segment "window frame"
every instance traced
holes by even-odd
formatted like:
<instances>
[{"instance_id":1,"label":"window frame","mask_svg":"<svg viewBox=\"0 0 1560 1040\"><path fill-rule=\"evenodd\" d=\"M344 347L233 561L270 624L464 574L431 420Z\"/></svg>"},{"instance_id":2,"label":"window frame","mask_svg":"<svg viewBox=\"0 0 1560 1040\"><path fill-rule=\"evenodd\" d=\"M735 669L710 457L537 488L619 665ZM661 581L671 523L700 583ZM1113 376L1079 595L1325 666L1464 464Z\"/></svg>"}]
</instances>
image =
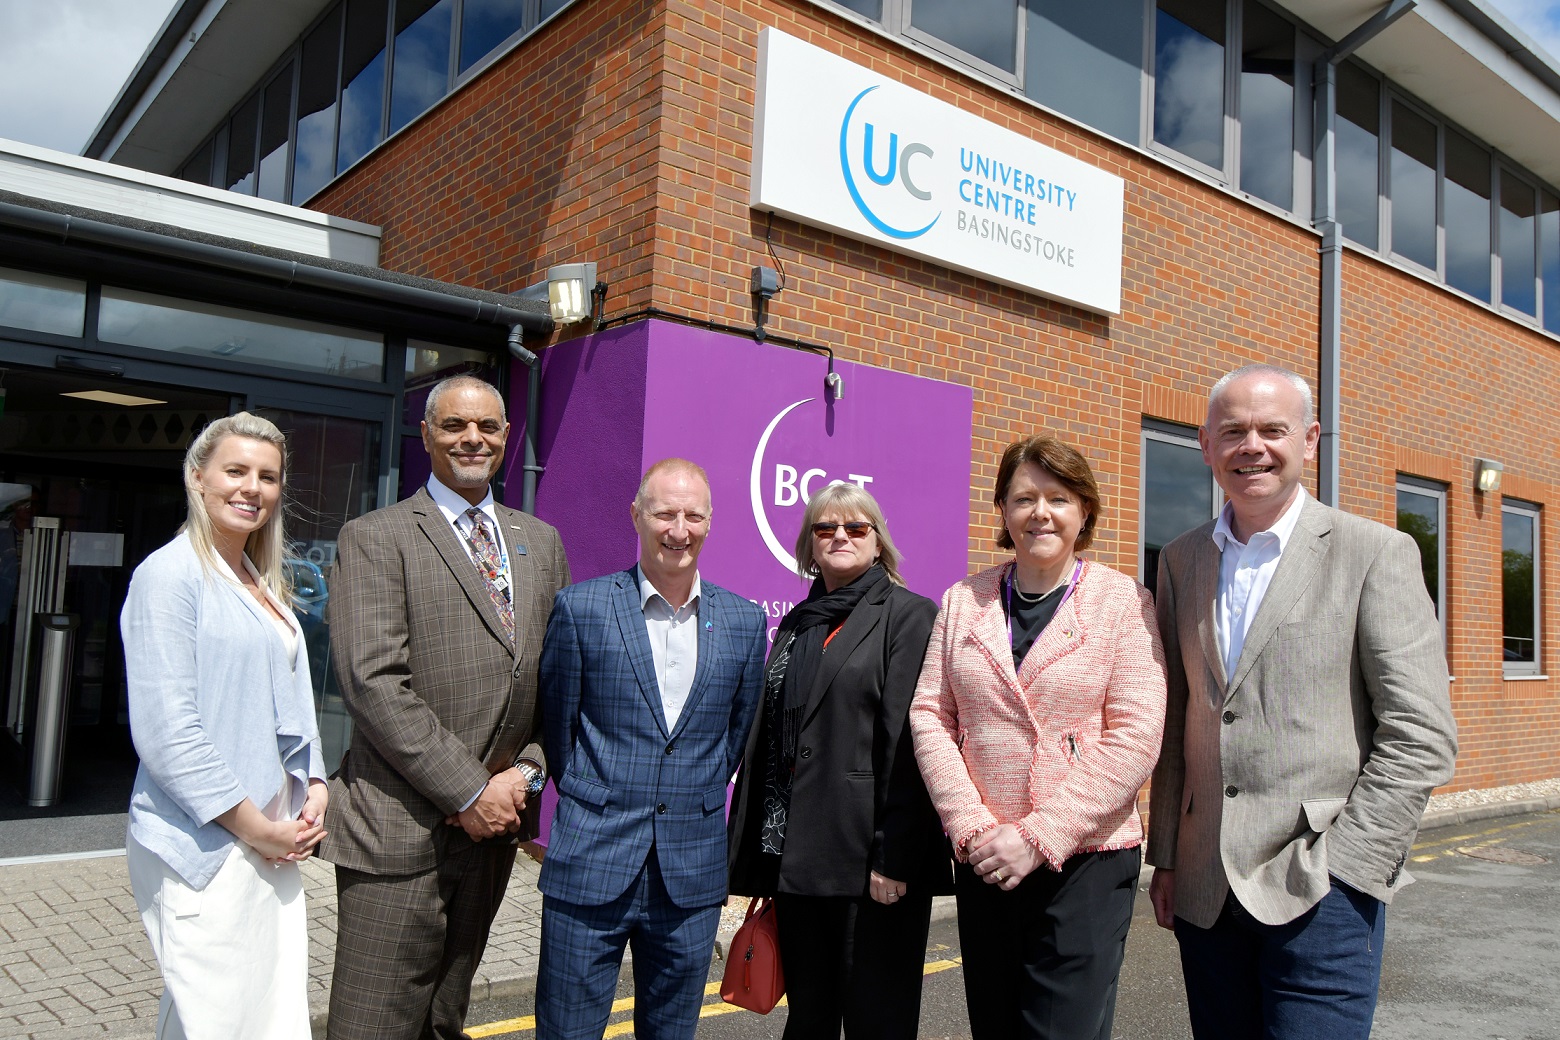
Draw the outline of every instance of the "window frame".
<instances>
[{"instance_id":1,"label":"window frame","mask_svg":"<svg viewBox=\"0 0 1560 1040\"><path fill-rule=\"evenodd\" d=\"M1015 0L1014 23L1014 70L1010 72L993 65L948 41L936 37L912 24L913 8L917 0L882 0L883 27L891 32L968 66L982 75L993 79L1005 86L1023 91L1023 78L1026 56L1025 40L1027 35L1026 0Z\"/></svg>"},{"instance_id":2,"label":"window frame","mask_svg":"<svg viewBox=\"0 0 1560 1040\"><path fill-rule=\"evenodd\" d=\"M1505 631L1502 617L1502 671L1504 679L1530 679L1544 677L1543 642L1543 629L1544 625L1542 584L1543 522L1543 507L1539 504L1503 497L1500 508L1503 527L1507 514L1527 517L1531 524L1533 539L1533 660L1529 662L1512 662L1504 660ZM1504 572L1503 562L1505 547L1503 533L1497 558L1500 562L1502 615L1505 607Z\"/></svg>"}]
</instances>

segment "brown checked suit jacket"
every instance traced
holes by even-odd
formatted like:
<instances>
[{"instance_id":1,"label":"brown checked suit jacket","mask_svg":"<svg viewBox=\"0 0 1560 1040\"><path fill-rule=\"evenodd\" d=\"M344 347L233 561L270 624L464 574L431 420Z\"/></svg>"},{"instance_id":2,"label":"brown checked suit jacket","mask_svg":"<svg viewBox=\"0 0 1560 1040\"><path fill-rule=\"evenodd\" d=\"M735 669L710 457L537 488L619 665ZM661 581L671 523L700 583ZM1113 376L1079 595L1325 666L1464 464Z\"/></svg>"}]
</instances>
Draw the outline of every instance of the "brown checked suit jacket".
<instances>
[{"instance_id":1,"label":"brown checked suit jacket","mask_svg":"<svg viewBox=\"0 0 1560 1040\"><path fill-rule=\"evenodd\" d=\"M423 488L408 499L349 522L340 533L331 586L332 656L339 685L354 726L349 750L331 784L328 832L319 855L339 866L372 874L401 875L425 872L471 842L462 829L442 822L471 799L489 777L524 756L546 766L539 743L538 658L555 593L570 581L560 537L552 527L527 514L496 505L514 586L515 648L508 646L497 614L464 541ZM521 838L534 837L534 811Z\"/></svg>"},{"instance_id":2,"label":"brown checked suit jacket","mask_svg":"<svg viewBox=\"0 0 1560 1040\"><path fill-rule=\"evenodd\" d=\"M1417 546L1407 535L1307 499L1242 647L1233 675L1226 678L1214 631L1220 560L1210 521L1170 542L1161 555L1156 599L1168 670L1168 707L1162 753L1153 775L1147 861L1175 871L1175 914L1198 927L1211 928L1231 890L1249 914L1268 925L1293 921L1328 893L1331 876L1386 903L1410 879L1404 865L1430 791L1452 777L1456 740L1441 633L1423 582Z\"/></svg>"}]
</instances>

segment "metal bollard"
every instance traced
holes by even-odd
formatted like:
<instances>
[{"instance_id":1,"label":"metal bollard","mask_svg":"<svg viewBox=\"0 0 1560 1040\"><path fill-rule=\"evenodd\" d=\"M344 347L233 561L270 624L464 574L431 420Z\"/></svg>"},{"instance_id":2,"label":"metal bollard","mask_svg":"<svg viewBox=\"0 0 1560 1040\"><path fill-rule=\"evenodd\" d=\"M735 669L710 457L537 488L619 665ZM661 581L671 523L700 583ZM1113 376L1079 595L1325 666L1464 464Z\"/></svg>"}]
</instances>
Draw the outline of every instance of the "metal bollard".
<instances>
[{"instance_id":1,"label":"metal bollard","mask_svg":"<svg viewBox=\"0 0 1560 1040\"><path fill-rule=\"evenodd\" d=\"M37 807L53 805L58 800L66 732L69 720L68 695L72 670L74 633L80 622L79 614L45 614L39 616L40 638L36 714L34 723L29 805Z\"/></svg>"}]
</instances>

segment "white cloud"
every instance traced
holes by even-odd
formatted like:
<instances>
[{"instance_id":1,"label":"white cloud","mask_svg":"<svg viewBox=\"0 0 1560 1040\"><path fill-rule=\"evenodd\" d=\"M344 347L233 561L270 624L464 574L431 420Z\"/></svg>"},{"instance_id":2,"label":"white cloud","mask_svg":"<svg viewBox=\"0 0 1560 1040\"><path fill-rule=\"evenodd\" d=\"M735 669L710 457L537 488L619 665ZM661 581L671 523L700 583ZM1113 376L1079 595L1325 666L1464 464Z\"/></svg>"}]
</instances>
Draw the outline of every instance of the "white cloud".
<instances>
[{"instance_id":1,"label":"white cloud","mask_svg":"<svg viewBox=\"0 0 1560 1040\"><path fill-rule=\"evenodd\" d=\"M1529 36L1545 50L1553 63L1560 65L1560 4L1550 0L1486 0L1489 6L1498 11Z\"/></svg>"},{"instance_id":2,"label":"white cloud","mask_svg":"<svg viewBox=\"0 0 1560 1040\"><path fill-rule=\"evenodd\" d=\"M176 0L0 0L0 137L77 153L99 122L173 6Z\"/></svg>"}]
</instances>

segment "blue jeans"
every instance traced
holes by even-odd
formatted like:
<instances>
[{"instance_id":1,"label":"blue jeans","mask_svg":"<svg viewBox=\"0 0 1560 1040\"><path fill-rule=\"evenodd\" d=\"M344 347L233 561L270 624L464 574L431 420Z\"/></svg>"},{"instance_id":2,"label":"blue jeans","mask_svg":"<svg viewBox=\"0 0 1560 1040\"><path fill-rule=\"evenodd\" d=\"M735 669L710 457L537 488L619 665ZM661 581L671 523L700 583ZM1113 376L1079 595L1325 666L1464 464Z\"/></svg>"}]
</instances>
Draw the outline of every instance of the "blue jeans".
<instances>
[{"instance_id":1,"label":"blue jeans","mask_svg":"<svg viewBox=\"0 0 1560 1040\"><path fill-rule=\"evenodd\" d=\"M1194 1038L1205 1040L1369 1040L1381 971L1385 905L1334 878L1329 893L1315 906L1295 920L1279 925L1266 925L1252 918L1231 893L1213 927L1206 929L1175 919Z\"/></svg>"}]
</instances>

